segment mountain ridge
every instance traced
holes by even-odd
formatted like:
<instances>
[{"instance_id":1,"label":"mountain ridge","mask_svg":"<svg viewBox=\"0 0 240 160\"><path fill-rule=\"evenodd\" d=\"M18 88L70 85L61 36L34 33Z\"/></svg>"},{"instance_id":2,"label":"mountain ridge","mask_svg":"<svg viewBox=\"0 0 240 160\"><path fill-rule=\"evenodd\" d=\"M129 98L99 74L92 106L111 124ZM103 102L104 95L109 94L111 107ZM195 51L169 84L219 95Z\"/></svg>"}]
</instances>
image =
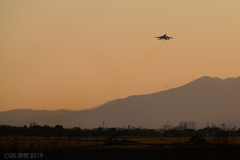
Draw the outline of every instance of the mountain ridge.
<instances>
[{"instance_id":1,"label":"mountain ridge","mask_svg":"<svg viewBox=\"0 0 240 160\"><path fill-rule=\"evenodd\" d=\"M141 95L134 95L108 102L100 106L87 110L79 110L75 111L71 110L58 110L54 111L42 110L32 110L36 112L28 113L32 111L26 108L26 114L22 115L16 115L12 119L11 111L7 112L0 112L0 122L10 125L26 125L33 121L41 125L47 124L52 125L61 124L67 127L72 127L77 126L81 121L82 127L93 128L99 127L99 124L103 121L110 127L123 127L124 121L125 123L135 127L142 126L149 128L162 128L163 124L168 120L174 125L177 126L180 121L197 121L197 128L202 128L209 122L219 126L223 123L229 124L240 123L240 119L238 117L240 102L239 98L240 96L240 77L221 79L216 77L212 78L208 76L205 76L179 87L153 93ZM41 114L45 112L48 114Z\"/></svg>"}]
</instances>

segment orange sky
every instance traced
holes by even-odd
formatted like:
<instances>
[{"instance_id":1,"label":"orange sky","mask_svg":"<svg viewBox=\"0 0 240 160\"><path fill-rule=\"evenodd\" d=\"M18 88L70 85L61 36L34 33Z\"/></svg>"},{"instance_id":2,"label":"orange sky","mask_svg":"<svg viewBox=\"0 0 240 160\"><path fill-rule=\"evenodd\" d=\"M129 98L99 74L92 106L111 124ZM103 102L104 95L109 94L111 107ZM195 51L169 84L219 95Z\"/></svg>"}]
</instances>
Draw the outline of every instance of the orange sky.
<instances>
[{"instance_id":1,"label":"orange sky","mask_svg":"<svg viewBox=\"0 0 240 160\"><path fill-rule=\"evenodd\" d=\"M204 76L218 77L223 78L240 76L239 70L240 49L239 45L240 29L240 1L234 0L227 1L223 0L202 0L198 2L190 0L170 0L166 1L160 0L123 0L119 1L105 0L100 1L84 0L63 1L59 0L51 1L47 0L35 1L30 0L14 1L5 1L1 0L0 6L0 111L23 108L56 110L57 109L70 109L75 110L86 109L98 106L108 101L133 95L146 94L164 90L167 83L169 89L180 86L192 81L193 75L197 78ZM166 34L175 38L169 41L158 41L154 37Z\"/></svg>"}]
</instances>

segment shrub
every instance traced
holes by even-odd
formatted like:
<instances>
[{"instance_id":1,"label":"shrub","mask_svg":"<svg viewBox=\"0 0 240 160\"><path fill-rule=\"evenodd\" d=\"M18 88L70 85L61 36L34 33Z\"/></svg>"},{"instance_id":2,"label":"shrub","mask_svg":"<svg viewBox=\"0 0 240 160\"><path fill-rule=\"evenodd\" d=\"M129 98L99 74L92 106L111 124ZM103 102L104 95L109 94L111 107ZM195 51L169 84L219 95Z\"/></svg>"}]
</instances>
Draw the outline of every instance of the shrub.
<instances>
[{"instance_id":1,"label":"shrub","mask_svg":"<svg viewBox=\"0 0 240 160\"><path fill-rule=\"evenodd\" d=\"M194 144L203 144L207 143L207 140L206 139L201 137L202 136L195 135L194 137L193 135L187 143Z\"/></svg>"}]
</instances>

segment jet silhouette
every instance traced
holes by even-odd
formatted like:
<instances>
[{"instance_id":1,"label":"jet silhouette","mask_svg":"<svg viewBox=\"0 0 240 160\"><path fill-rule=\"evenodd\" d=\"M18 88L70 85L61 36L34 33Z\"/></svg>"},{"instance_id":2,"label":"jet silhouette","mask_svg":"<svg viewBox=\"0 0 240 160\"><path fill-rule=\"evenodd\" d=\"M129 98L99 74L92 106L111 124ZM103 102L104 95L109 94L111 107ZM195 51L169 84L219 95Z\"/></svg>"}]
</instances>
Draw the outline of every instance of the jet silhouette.
<instances>
[{"instance_id":1,"label":"jet silhouette","mask_svg":"<svg viewBox=\"0 0 240 160\"><path fill-rule=\"evenodd\" d=\"M165 40L174 39L172 37L168 37L165 33L164 35L159 37L154 37L159 39L157 40L163 40L161 39Z\"/></svg>"}]
</instances>

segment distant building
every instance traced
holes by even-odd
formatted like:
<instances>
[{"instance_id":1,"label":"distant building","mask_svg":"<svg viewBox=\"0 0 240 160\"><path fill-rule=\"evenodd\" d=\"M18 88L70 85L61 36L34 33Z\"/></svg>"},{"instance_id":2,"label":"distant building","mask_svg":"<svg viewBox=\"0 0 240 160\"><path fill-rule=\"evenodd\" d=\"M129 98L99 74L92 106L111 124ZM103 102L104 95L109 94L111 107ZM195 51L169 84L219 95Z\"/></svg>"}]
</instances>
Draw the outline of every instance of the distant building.
<instances>
[{"instance_id":1,"label":"distant building","mask_svg":"<svg viewBox=\"0 0 240 160\"><path fill-rule=\"evenodd\" d=\"M179 124L179 128L183 129L181 128L188 129L194 129L195 131L196 127L196 122L190 121L180 121Z\"/></svg>"},{"instance_id":2,"label":"distant building","mask_svg":"<svg viewBox=\"0 0 240 160\"><path fill-rule=\"evenodd\" d=\"M34 122L32 123L30 123L30 127L32 127L38 125Z\"/></svg>"},{"instance_id":3,"label":"distant building","mask_svg":"<svg viewBox=\"0 0 240 160\"><path fill-rule=\"evenodd\" d=\"M238 131L238 125L236 124L234 128L233 126L233 131Z\"/></svg>"},{"instance_id":4,"label":"distant building","mask_svg":"<svg viewBox=\"0 0 240 160\"><path fill-rule=\"evenodd\" d=\"M170 124L168 120L165 125L162 127L166 130L171 130L172 126L171 128L171 122Z\"/></svg>"},{"instance_id":5,"label":"distant building","mask_svg":"<svg viewBox=\"0 0 240 160\"><path fill-rule=\"evenodd\" d=\"M209 122L208 123L207 127L210 128L211 128L211 126Z\"/></svg>"},{"instance_id":6,"label":"distant building","mask_svg":"<svg viewBox=\"0 0 240 160\"><path fill-rule=\"evenodd\" d=\"M186 128L186 126L183 126L181 125L177 127L174 127L174 129L181 130L185 130Z\"/></svg>"}]
</instances>

